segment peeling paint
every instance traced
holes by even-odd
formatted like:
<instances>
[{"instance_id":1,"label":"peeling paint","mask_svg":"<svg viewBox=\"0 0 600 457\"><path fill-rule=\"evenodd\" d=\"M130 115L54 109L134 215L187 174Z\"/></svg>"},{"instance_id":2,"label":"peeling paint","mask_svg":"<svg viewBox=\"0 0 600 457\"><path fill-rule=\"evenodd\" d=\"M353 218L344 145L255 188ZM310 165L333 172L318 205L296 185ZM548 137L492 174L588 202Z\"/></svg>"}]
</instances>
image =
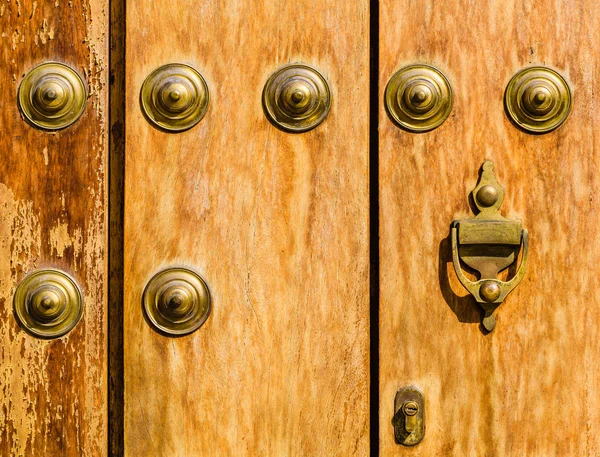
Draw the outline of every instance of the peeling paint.
<instances>
[{"instance_id":1,"label":"peeling paint","mask_svg":"<svg viewBox=\"0 0 600 457\"><path fill-rule=\"evenodd\" d=\"M36 178L28 187L24 165L0 164L0 271L0 395L3 399L0 408L0 456L58 455L84 457L100 457L107 453L106 254L106 183L105 168L107 144L105 112L107 101L105 59L108 47L106 36L108 1L94 0L68 2L70 10L57 9L66 3L58 0L48 2L15 0L0 1L0 17L4 17L1 46L11 66L6 73L5 90L18 83L30 63L29 58L47 54L44 50L36 51L36 47L51 46L58 59L66 59L81 69L90 88L86 123L78 125L68 132L45 134L43 143L29 127L24 133L19 130L21 119L4 118L3 128L16 131L12 144L15 152L27 147L33 161L48 168L35 169ZM84 312L82 320L71 334L57 340L45 341L28 336L18 325L12 314L12 296L19 281L32 270L46 267L61 268L71 274L83 290ZM79 144L81 156L71 162L53 152L68 144ZM68 181L71 166L78 179ZM57 210L45 209L46 202ZM6 142L10 150L11 138Z\"/></svg>"},{"instance_id":2,"label":"peeling paint","mask_svg":"<svg viewBox=\"0 0 600 457\"><path fill-rule=\"evenodd\" d=\"M11 46L13 51L14 51L19 43L24 43L25 41L25 32L21 33L21 29L18 27L13 31L12 36L12 44Z\"/></svg>"},{"instance_id":3,"label":"peeling paint","mask_svg":"<svg viewBox=\"0 0 600 457\"><path fill-rule=\"evenodd\" d=\"M73 258L75 267L75 271L80 256L82 252L83 238L82 230L78 228L74 230L70 234L68 223L64 222L57 222L55 226L50 229L49 238L49 242L52 252L59 258L63 258L68 248L73 248Z\"/></svg>"},{"instance_id":4,"label":"peeling paint","mask_svg":"<svg viewBox=\"0 0 600 457\"><path fill-rule=\"evenodd\" d=\"M13 294L16 281L16 272L21 269L30 270L36 267L36 261L41 251L41 226L33 208L33 202L16 200L11 190L4 184L0 183L0 259L11 259L0 263L0 301L5 304L0 309L0 338L2 349L2 362L0 366L0 386L4 404L0 411L0 446L3 440L10 440L12 455L25 455L27 443L35 443L37 433L35 425L39 418L35 417L36 397L28 394L47 386L43 370L35 369L43 364L43 354L37 340L28 340L16 334L12 314L10 300ZM9 429L9 425L17 418L31 417L19 426ZM25 350L28 356L22 357Z\"/></svg>"},{"instance_id":5,"label":"peeling paint","mask_svg":"<svg viewBox=\"0 0 600 457\"><path fill-rule=\"evenodd\" d=\"M100 44L104 45L106 34L106 21L94 21L90 18L94 17L89 3L82 4L86 25L87 34L84 40L90 52L90 58L89 67L84 70L89 86L89 97L93 98L92 105L96 111L99 119L105 119L102 110L102 105L99 100L95 95L101 92L105 84L105 80L104 73L106 69L105 64L102 58L99 54L97 47ZM103 130L106 127L102 125Z\"/></svg>"},{"instance_id":6,"label":"peeling paint","mask_svg":"<svg viewBox=\"0 0 600 457\"><path fill-rule=\"evenodd\" d=\"M51 228L50 233L49 241L53 254L60 258L64 256L66 249L72 245L72 242L68 230L68 223L58 223L55 227Z\"/></svg>"},{"instance_id":7,"label":"peeling paint","mask_svg":"<svg viewBox=\"0 0 600 457\"><path fill-rule=\"evenodd\" d=\"M37 1L34 1L32 7L32 12L29 18L30 19L32 19L36 11L37 7Z\"/></svg>"},{"instance_id":8,"label":"peeling paint","mask_svg":"<svg viewBox=\"0 0 600 457\"><path fill-rule=\"evenodd\" d=\"M42 24L40 28L36 30L34 40L35 44L38 45L41 43L43 45L47 43L47 41L54 39L55 31L53 27L49 27L46 19L44 17Z\"/></svg>"}]
</instances>

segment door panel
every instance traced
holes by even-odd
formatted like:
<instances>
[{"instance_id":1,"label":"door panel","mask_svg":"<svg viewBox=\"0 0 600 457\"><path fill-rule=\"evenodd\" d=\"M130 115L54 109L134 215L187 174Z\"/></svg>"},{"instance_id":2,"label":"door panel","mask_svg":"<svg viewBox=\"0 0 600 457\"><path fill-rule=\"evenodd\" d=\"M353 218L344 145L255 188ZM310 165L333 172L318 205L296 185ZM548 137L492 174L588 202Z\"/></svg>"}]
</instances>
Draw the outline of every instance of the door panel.
<instances>
[{"instance_id":1,"label":"door panel","mask_svg":"<svg viewBox=\"0 0 600 457\"><path fill-rule=\"evenodd\" d=\"M368 117L369 70L368 5L366 1L288 2L180 2L135 0L127 3L127 142L125 191L125 452L127 456L154 455L316 455L365 456L369 449ZM292 61L315 66L328 81L334 98L330 114L321 126L302 134L285 133L269 123L261 108L261 91L271 72ZM206 280L213 300L212 314L201 328L189 336L174 339L155 332L144 319L141 293L154 274L172 265L194 269ZM200 123L184 133L166 133L151 126L141 113L139 95L142 82L156 67L173 62L189 64L206 78L211 97L207 113Z\"/></svg>"},{"instance_id":2,"label":"door panel","mask_svg":"<svg viewBox=\"0 0 600 457\"><path fill-rule=\"evenodd\" d=\"M0 166L0 384L2 403L0 410L0 456L107 456L106 308L107 238L106 234L107 96L107 2L99 0L81 2L54 1L2 2L0 9L0 92L2 96L0 115L2 154ZM27 334L17 323L13 315L13 295L17 286L26 275L45 268L62 269L75 280L83 293L83 317L71 332L59 339L43 340ZM17 90L24 76L34 67L46 61L58 61L70 66L80 74L90 95L83 116L70 127L51 133L36 129L23 120L17 105Z\"/></svg>"},{"instance_id":3,"label":"door panel","mask_svg":"<svg viewBox=\"0 0 600 457\"><path fill-rule=\"evenodd\" d=\"M597 77L600 61L594 40L600 31L600 7L591 0L576 2L507 1L495 2L382 0L380 7L380 101L389 78L398 69L413 62L436 65L448 76L456 96L452 115L437 129L425 134L410 134L395 127L380 104L380 237L381 264L380 295L380 455L508 456L593 455L600 453L600 376L598 325L600 319L599 294L593 287L599 272L597 259L600 249L595 235L600 219L597 209L599 140L593 132L599 123ZM477 182L477 171L486 158L495 162L497 175L506 192L501 211L508 218L521 219L531 235L527 276L498 309L498 325L487 335L480 329L481 312L454 274L448 234L451 220L473 216L467 198ZM574 105L569 120L555 132L532 136L514 127L503 111L503 92L511 77L522 67L545 64L559 71L571 85ZM425 440L413 449L394 444L392 421L395 391L406 385L415 385L424 392L427 406Z\"/></svg>"}]
</instances>

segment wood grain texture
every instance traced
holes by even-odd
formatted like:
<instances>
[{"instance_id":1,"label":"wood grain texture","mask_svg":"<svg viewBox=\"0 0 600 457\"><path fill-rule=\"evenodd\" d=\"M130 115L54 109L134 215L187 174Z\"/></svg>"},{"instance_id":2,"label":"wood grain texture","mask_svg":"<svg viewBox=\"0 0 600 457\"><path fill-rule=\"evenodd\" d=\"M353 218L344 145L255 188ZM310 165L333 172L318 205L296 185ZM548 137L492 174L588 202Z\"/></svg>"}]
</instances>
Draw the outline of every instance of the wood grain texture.
<instances>
[{"instance_id":1,"label":"wood grain texture","mask_svg":"<svg viewBox=\"0 0 600 457\"><path fill-rule=\"evenodd\" d=\"M413 135L394 127L380 104L380 246L381 250L380 357L380 434L381 456L600 456L600 339L600 293L594 288L599 272L600 244L596 235L600 219L598 208L600 138L595 134L598 124L600 57L596 42L600 32L600 5L592 0L572 1L510 0L501 2L381 0L380 21L380 101L388 78L403 65L420 62L436 65L447 74L455 91L455 110L445 124L429 134ZM526 278L499 308L497 328L487 336L479 330L480 311L458 282L452 267L448 239L450 221L472 215L466 198L476 183L478 170L485 158L495 161L499 182L507 189L502 211L508 217L522 219L530 234L530 260ZM532 137L512 126L503 111L503 91L512 75L522 67L543 63L556 69L568 79L574 92L574 107L568 121L554 133ZM394 444L392 424L394 394L398 388L412 383L424 391L427 401L427 432L423 443L411 449Z\"/></svg>"},{"instance_id":2,"label":"wood grain texture","mask_svg":"<svg viewBox=\"0 0 600 457\"><path fill-rule=\"evenodd\" d=\"M106 110L107 2L103 0L72 2L61 0L25 2L8 0L0 4L0 92L2 96L0 115L2 153L0 167L0 456L105 456L107 436L106 367L106 178L105 174L107 159ZM17 284L27 273L43 267L58 267L68 272L76 279L84 294L84 317L72 332L59 340L43 341L27 335L17 324L12 314L12 296ZM16 102L17 88L23 76L36 65L49 60L60 61L76 69L88 84L90 95L85 113L76 124L58 133L47 133L34 129L21 119Z\"/></svg>"},{"instance_id":3,"label":"wood grain texture","mask_svg":"<svg viewBox=\"0 0 600 457\"><path fill-rule=\"evenodd\" d=\"M182 2L132 0L127 3L127 85L125 251L125 456L146 456L365 456L369 447L369 401L368 138L368 4L365 0L313 2L236 1ZM141 297L145 284L155 272L175 264L194 268L206 279L213 297L213 312L204 326L191 336L171 340L154 332L143 319ZM334 105L326 121L312 132L293 135L276 130L264 117L260 94L269 75L283 64L300 61L317 67L331 84ZM155 67L172 62L187 63L203 73L212 95L208 113L199 125L182 134L167 134L150 127L140 112L138 95L143 80Z\"/></svg>"}]
</instances>

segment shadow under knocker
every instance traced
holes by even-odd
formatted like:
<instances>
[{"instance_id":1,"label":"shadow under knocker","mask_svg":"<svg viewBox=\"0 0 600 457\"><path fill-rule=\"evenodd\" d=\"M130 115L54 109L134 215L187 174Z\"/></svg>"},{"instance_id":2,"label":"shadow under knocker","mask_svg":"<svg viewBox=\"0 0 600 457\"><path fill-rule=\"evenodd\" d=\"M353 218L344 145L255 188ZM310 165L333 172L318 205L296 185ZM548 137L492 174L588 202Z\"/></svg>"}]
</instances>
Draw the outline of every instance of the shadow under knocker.
<instances>
[{"instance_id":1,"label":"shadow under knocker","mask_svg":"<svg viewBox=\"0 0 600 457\"><path fill-rule=\"evenodd\" d=\"M450 235L440 241L439 245L438 266L438 273L440 289L443 297L448 306L456 316L459 322L464 323L479 323L482 319L481 315L482 311L470 295L461 296L456 293L452 286L450 279L450 274L448 266L452 264L452 256Z\"/></svg>"}]
</instances>

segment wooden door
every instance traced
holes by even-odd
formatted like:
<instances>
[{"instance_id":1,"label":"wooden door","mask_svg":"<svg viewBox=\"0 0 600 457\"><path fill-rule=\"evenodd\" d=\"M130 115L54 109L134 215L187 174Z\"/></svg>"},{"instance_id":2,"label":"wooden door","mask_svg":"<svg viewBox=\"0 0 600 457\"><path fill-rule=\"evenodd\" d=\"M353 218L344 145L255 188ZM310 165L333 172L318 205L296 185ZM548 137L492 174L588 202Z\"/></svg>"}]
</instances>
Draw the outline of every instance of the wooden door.
<instances>
[{"instance_id":1,"label":"wooden door","mask_svg":"<svg viewBox=\"0 0 600 457\"><path fill-rule=\"evenodd\" d=\"M36 456L105 457L107 453L107 174L108 140L107 129L108 73L107 0L72 2L61 0L25 2L8 0L0 4L0 91L2 98L0 113L0 283L0 456ZM83 299L83 316L74 328L64 337L46 340L30 335L16 321L13 311L13 298L17 287L27 277L45 269L58 269L70 276L80 288ZM74 124L53 132L42 130L26 122L19 110L17 100L18 88L33 68L49 60L69 66L82 79L88 99L84 112Z\"/></svg>"},{"instance_id":2,"label":"wooden door","mask_svg":"<svg viewBox=\"0 0 600 457\"><path fill-rule=\"evenodd\" d=\"M599 295L595 288L600 247L597 241L600 144L595 131L599 122L597 81L600 59L595 39L600 32L600 9L595 1L434 1L384 0L380 2L379 80L380 234L381 269L380 288L380 455L459 456L592 456L600 454L600 376L598 324L600 320ZM489 335L480 329L481 311L459 282L453 270L449 234L451 221L472 216L467 197L477 183L477 173L485 159L494 161L499 182L506 190L501 212L508 218L521 219L530 233L529 261L525 278L499 308L497 326ZM399 130L389 119L382 104L387 80L399 69L414 62L434 65L446 74L455 92L453 114L438 128L422 135ZM505 113L502 96L509 81L518 70L534 65L546 65L561 73L572 89L573 103L569 119L555 131L534 136L514 127ZM408 448L395 444L392 423L395 391L406 385L419 386L426 398L426 436L419 446Z\"/></svg>"},{"instance_id":3,"label":"wooden door","mask_svg":"<svg viewBox=\"0 0 600 457\"><path fill-rule=\"evenodd\" d=\"M317 2L195 1L127 1L127 66L124 282L125 456L196 456L200 455L271 456L363 456L369 453L369 206L368 193L369 17L368 2L361 0ZM268 76L285 64L299 62L317 68L330 84L333 105L325 121L312 131L293 134L278 129L267 120L260 100ZM202 327L191 335L175 338L156 333L143 316L142 299L147 282L158 272L174 266L195 270L206 281L212 297L212 312ZM170 62L190 65L205 78L210 96L208 110L200 123L183 133L170 133L152 126L139 109L142 83L153 70Z\"/></svg>"},{"instance_id":4,"label":"wooden door","mask_svg":"<svg viewBox=\"0 0 600 457\"><path fill-rule=\"evenodd\" d=\"M118 1L7 1L0 5L0 121L3 152L0 164L0 456L21 456L365 456L377 449L380 456L594 456L600 454L599 296L594 287L600 243L596 242L599 146L594 131L598 123L596 82L600 61L594 42L600 31L600 8L592 0L543 2L538 0L479 1L341 0L170 2ZM469 198L485 160L492 160L505 196L500 212L509 219L521 219L530 236L526 277L497 309L497 326L490 333L481 328L481 309L460 283L452 263L451 221L473 216ZM384 107L386 84L397 70L412 64L432 65L445 73L455 98L451 114L438 128L419 134L398 128ZM316 67L331 89L331 108L322 125L301 134L282 130L266 117L262 91L271 74L293 62ZM176 133L154 126L143 110L142 84L155 69L170 63L187 64L204 77L209 95L206 114L196 126ZM519 70L533 66L549 67L564 77L573 97L567 122L552 132L534 135L510 121L504 101L506 85ZM153 276L172 267L191 270L204 279L211 298L211 313L197 331L178 338L156 330L144 308L144 294ZM41 338L14 316L19 287L41 270L62 271L82 293L82 318L61 338ZM73 124L51 131L35 125L18 106L19 88L37 65L51 61L71 68L84 85L86 107ZM413 448L399 445L394 440L395 393L405 386L416 386L425 394L425 439ZM379 301L370 298L369 256L379 270ZM111 240L109 264L108 169L111 175ZM370 75L370 45L378 72ZM369 118L369 105L379 104L374 121ZM112 315L108 329L109 276ZM110 72L112 120L108 120Z\"/></svg>"}]
</instances>

